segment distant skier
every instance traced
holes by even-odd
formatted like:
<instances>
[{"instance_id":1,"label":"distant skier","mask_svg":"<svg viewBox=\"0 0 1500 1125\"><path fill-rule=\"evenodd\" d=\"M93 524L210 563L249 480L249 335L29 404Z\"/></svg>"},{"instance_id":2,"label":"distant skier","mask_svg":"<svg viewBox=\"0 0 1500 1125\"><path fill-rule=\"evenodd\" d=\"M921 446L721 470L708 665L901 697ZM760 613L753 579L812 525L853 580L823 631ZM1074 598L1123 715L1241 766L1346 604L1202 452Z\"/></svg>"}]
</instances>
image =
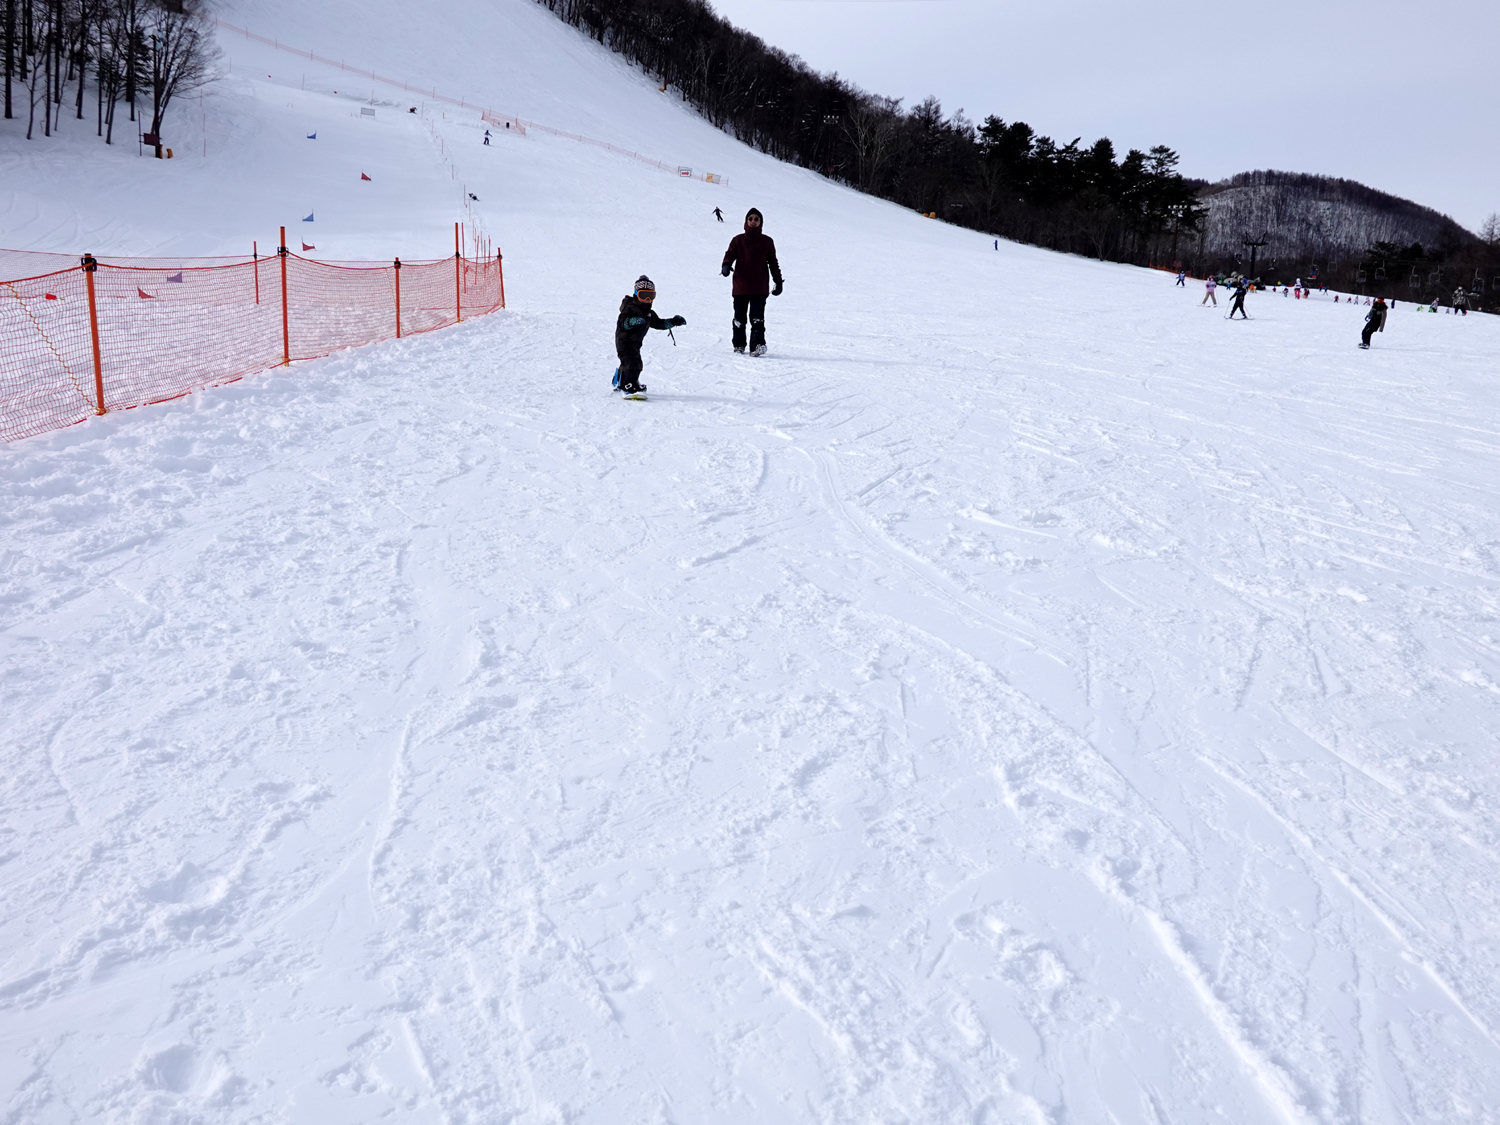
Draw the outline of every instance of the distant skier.
<instances>
[{"instance_id":1,"label":"distant skier","mask_svg":"<svg viewBox=\"0 0 1500 1125\"><path fill-rule=\"evenodd\" d=\"M1365 326L1362 332L1362 341L1359 346L1363 349L1369 349L1371 338L1376 331L1383 331L1386 321L1387 309L1383 298L1377 298L1365 320Z\"/></svg>"},{"instance_id":2,"label":"distant skier","mask_svg":"<svg viewBox=\"0 0 1500 1125\"><path fill-rule=\"evenodd\" d=\"M724 221L722 212L720 208L716 206L713 211L714 214L718 222L722 223Z\"/></svg>"},{"instance_id":3,"label":"distant skier","mask_svg":"<svg viewBox=\"0 0 1500 1125\"><path fill-rule=\"evenodd\" d=\"M1179 270L1176 282L1176 286L1181 287L1185 287L1186 275L1186 270Z\"/></svg>"},{"instance_id":4,"label":"distant skier","mask_svg":"<svg viewBox=\"0 0 1500 1125\"><path fill-rule=\"evenodd\" d=\"M663 321L651 308L656 295L654 284L645 274L636 279L633 294L622 299L615 331L615 340L619 362L615 375L614 388L628 396L644 395L646 387L638 382L643 366L641 347L648 329L664 330L686 324L685 318L679 315Z\"/></svg>"},{"instance_id":5,"label":"distant skier","mask_svg":"<svg viewBox=\"0 0 1500 1125\"><path fill-rule=\"evenodd\" d=\"M1249 319L1244 307L1244 303L1248 290L1248 284L1242 276L1236 283L1233 294L1233 299L1230 312L1227 319L1233 319L1234 314L1237 310L1243 319Z\"/></svg>"},{"instance_id":6,"label":"distant skier","mask_svg":"<svg viewBox=\"0 0 1500 1125\"><path fill-rule=\"evenodd\" d=\"M762 232L763 215L753 206L746 214L743 232L732 239L722 261L721 274L725 277L733 276L732 290L734 313L732 342L735 353L744 353L747 343L745 331L747 318L750 326L749 347L751 356L766 355L764 315L766 297L782 295L783 283L773 240ZM770 287L768 279L774 280L774 288Z\"/></svg>"},{"instance_id":7,"label":"distant skier","mask_svg":"<svg viewBox=\"0 0 1500 1125\"><path fill-rule=\"evenodd\" d=\"M1206 291L1204 297L1199 306L1206 305L1212 302L1213 306L1217 307L1216 291L1218 284L1217 278L1212 274L1206 279L1205 286Z\"/></svg>"},{"instance_id":8,"label":"distant skier","mask_svg":"<svg viewBox=\"0 0 1500 1125\"><path fill-rule=\"evenodd\" d=\"M484 135L483 144L487 146L491 145L491 136L490 131L486 128Z\"/></svg>"},{"instance_id":9,"label":"distant skier","mask_svg":"<svg viewBox=\"0 0 1500 1125\"><path fill-rule=\"evenodd\" d=\"M1461 313L1466 316L1468 309L1468 298L1463 287L1459 286L1456 290L1453 299L1453 309L1454 313Z\"/></svg>"}]
</instances>

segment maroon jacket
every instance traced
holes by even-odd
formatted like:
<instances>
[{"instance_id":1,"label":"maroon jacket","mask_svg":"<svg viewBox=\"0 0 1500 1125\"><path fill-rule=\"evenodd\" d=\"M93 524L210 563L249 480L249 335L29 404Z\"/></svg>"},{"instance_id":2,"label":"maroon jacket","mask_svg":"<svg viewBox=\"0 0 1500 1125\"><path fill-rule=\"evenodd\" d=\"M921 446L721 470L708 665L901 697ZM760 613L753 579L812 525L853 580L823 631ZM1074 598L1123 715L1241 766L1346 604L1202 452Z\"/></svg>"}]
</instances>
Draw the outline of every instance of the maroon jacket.
<instances>
[{"instance_id":1,"label":"maroon jacket","mask_svg":"<svg viewBox=\"0 0 1500 1125\"><path fill-rule=\"evenodd\" d=\"M735 236L730 243L723 260L723 266L733 266L732 295L767 296L771 292L768 276L780 285L782 280L773 240L760 231L752 232L747 231Z\"/></svg>"}]
</instances>

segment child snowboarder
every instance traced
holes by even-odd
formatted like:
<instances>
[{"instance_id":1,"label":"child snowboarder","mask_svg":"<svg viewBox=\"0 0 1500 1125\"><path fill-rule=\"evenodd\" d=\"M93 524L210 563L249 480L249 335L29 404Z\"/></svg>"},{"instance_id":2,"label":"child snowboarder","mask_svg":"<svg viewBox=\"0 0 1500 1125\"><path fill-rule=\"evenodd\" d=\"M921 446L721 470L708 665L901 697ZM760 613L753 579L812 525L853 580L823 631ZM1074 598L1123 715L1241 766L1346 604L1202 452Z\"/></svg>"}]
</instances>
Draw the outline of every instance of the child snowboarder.
<instances>
[{"instance_id":1,"label":"child snowboarder","mask_svg":"<svg viewBox=\"0 0 1500 1125\"><path fill-rule=\"evenodd\" d=\"M1371 338L1376 331L1383 331L1386 320L1387 310L1383 297L1375 300L1370 313L1365 317L1365 326L1362 332L1362 341L1359 347L1367 350L1370 346Z\"/></svg>"},{"instance_id":2,"label":"child snowboarder","mask_svg":"<svg viewBox=\"0 0 1500 1125\"><path fill-rule=\"evenodd\" d=\"M641 347L648 329L665 330L686 324L685 318L679 315L663 321L651 308L656 295L654 284L647 275L641 275L635 282L633 294L622 299L615 331L615 339L619 365L614 374L614 389L621 392L628 398L644 398L647 387L638 382L643 365Z\"/></svg>"}]
</instances>

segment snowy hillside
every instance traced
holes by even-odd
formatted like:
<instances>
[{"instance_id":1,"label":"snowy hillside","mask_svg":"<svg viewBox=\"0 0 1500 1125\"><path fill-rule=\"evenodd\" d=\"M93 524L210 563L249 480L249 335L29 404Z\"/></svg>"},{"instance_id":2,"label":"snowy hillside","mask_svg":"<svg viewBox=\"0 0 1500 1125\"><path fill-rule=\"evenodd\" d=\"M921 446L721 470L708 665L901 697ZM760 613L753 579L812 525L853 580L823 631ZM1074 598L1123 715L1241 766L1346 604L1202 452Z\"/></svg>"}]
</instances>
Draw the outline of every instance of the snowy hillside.
<instances>
[{"instance_id":1,"label":"snowy hillside","mask_svg":"<svg viewBox=\"0 0 1500 1125\"><path fill-rule=\"evenodd\" d=\"M266 3L236 4L223 18L357 65L731 179L719 188L536 131L483 146L480 120L381 90L358 89L270 48L222 37L229 73L203 100L208 151L156 162L69 132L42 144L0 131L0 245L98 253L238 253L285 222L331 258L445 253L464 190L506 259L508 311L425 337L392 341L0 448L0 890L0 1122L605 1123L1371 1123L1500 1121L1500 514L1495 507L1500 320L1397 310L1369 353L1355 349L1363 307L1256 293L1241 324L1160 274L990 241L852 193L739 147L529 0L454 0L443 20L417 7ZM734 356L720 255L748 205L764 210L788 283L768 311L769 357ZM648 339L645 404L609 395L614 310L641 271L688 326Z\"/></svg>"}]
</instances>

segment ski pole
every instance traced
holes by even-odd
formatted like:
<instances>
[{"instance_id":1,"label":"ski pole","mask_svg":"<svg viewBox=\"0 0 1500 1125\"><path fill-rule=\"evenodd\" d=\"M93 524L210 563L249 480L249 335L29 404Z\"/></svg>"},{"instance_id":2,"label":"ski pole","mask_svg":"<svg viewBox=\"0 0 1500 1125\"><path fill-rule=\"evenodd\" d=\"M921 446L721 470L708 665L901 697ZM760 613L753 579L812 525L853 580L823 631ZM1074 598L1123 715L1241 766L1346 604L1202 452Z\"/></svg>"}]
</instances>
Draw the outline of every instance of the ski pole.
<instances>
[{"instance_id":1,"label":"ski pole","mask_svg":"<svg viewBox=\"0 0 1500 1125\"><path fill-rule=\"evenodd\" d=\"M675 340L675 336L671 328L668 328L669 336L670 337L674 346L677 346Z\"/></svg>"}]
</instances>

